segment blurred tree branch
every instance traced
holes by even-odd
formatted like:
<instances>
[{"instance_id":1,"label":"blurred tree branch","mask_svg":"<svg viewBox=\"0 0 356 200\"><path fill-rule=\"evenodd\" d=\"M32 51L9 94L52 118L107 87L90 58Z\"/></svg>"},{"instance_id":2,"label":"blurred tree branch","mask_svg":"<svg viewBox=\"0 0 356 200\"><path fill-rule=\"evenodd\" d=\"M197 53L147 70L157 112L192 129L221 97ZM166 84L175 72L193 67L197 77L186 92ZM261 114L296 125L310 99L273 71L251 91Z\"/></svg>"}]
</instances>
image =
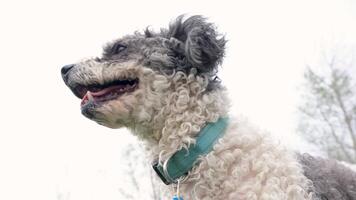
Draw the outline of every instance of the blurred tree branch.
<instances>
[{"instance_id":1,"label":"blurred tree branch","mask_svg":"<svg viewBox=\"0 0 356 200\"><path fill-rule=\"evenodd\" d=\"M149 199L156 200L161 200L162 198L160 194L160 189L158 185L155 180L155 174L152 173L153 171L148 163L147 158L146 158L141 146L138 144L128 144L126 150L122 156L123 160L122 161L125 165L125 179L126 179L124 187L119 187L118 189L120 193L125 199L130 200L142 199L151 200Z\"/></svg>"},{"instance_id":2,"label":"blurred tree branch","mask_svg":"<svg viewBox=\"0 0 356 200\"><path fill-rule=\"evenodd\" d=\"M354 71L356 67L354 63L354 55L344 55L341 60L334 52L329 61L325 55L323 62L316 66L308 66L304 74L305 81L303 95L303 102L299 108L301 115L298 130L304 137L308 141L323 149L329 157L353 163L356 163L356 89L355 84L356 74Z\"/></svg>"}]
</instances>

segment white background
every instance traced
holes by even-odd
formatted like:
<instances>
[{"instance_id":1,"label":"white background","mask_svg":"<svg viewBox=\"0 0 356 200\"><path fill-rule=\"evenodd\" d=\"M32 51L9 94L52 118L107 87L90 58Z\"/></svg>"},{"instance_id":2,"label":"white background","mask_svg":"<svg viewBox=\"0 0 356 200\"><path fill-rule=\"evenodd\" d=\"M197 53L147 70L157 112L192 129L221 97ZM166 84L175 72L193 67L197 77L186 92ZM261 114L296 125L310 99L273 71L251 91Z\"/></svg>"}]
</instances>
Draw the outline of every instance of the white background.
<instances>
[{"instance_id":1,"label":"white background","mask_svg":"<svg viewBox=\"0 0 356 200\"><path fill-rule=\"evenodd\" d=\"M306 150L294 133L297 122L296 108L299 94L297 89L300 84L305 64L316 62L323 50L331 48L336 44L353 45L356 40L356 2L351 0L291 0L202 1L184 0L176 1L160 0L139 1L135 0L99 1L80 0L42 1L38 0L26 1L8 1L0 0L0 85L0 200L50 200L54 199L97 200L104 200L118 199L118 185L124 185L120 156L125 146L136 141L124 130L112 130L99 126L80 115L79 102L63 84L60 74L61 66L75 62L82 58L99 55L103 44L108 41L137 30L142 30L149 25L157 30L161 27L167 27L169 21L184 13L205 15L216 24L229 41L225 60L220 75L224 83L229 89L234 104L232 113L242 113L259 126L274 133L276 137L292 147L301 151Z\"/></svg>"}]
</instances>

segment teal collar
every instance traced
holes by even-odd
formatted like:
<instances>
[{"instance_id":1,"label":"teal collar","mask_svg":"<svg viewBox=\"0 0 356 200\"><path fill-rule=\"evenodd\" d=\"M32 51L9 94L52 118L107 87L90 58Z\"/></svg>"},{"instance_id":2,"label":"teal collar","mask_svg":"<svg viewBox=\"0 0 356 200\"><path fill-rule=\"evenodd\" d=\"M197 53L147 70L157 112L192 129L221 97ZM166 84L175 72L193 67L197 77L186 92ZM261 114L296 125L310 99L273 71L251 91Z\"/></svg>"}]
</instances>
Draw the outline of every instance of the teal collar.
<instances>
[{"instance_id":1,"label":"teal collar","mask_svg":"<svg viewBox=\"0 0 356 200\"><path fill-rule=\"evenodd\" d=\"M164 165L156 163L153 166L153 168L164 183L168 185L177 182L178 179L185 176L192 168L197 162L198 158L207 154L211 151L215 143L223 134L228 124L228 118L219 118L218 122L212 123L208 123L200 132L196 140L196 144L192 145L188 149L182 149L173 154L170 158Z\"/></svg>"}]
</instances>

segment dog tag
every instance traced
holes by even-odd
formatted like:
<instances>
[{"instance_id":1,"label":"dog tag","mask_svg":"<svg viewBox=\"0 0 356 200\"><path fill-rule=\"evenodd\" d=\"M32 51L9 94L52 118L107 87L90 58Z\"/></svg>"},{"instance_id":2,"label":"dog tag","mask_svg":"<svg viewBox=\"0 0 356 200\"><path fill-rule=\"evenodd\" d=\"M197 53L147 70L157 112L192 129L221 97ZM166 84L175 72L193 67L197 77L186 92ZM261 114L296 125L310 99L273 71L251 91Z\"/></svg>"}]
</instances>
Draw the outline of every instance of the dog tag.
<instances>
[{"instance_id":1,"label":"dog tag","mask_svg":"<svg viewBox=\"0 0 356 200\"><path fill-rule=\"evenodd\" d=\"M181 197L176 196L178 195L174 195L172 200L183 200L183 198Z\"/></svg>"}]
</instances>

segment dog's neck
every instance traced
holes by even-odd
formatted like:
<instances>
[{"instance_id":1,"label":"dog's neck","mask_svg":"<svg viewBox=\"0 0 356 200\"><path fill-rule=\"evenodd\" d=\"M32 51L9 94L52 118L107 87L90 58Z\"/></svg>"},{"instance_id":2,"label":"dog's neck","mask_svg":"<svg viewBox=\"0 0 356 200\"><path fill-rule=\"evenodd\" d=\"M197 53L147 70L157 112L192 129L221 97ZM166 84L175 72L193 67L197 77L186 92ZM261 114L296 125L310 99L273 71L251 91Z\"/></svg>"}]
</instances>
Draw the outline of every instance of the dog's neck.
<instances>
[{"instance_id":1,"label":"dog's neck","mask_svg":"<svg viewBox=\"0 0 356 200\"><path fill-rule=\"evenodd\" d=\"M167 110L171 112L158 112L159 114L155 115L151 124L137 125L131 130L142 139L146 144L146 149L147 149L152 161L157 160L157 159L162 163L168 159L173 154L180 149L187 148L192 144L196 142L196 138L201 129L208 123L217 121L217 119L227 116L227 111L229 103L225 95L225 90L218 90L205 93L198 97L194 96L188 98L189 102L183 109L173 109L177 107L176 102L171 102L175 105L168 104L164 106L163 110Z\"/></svg>"}]
</instances>

